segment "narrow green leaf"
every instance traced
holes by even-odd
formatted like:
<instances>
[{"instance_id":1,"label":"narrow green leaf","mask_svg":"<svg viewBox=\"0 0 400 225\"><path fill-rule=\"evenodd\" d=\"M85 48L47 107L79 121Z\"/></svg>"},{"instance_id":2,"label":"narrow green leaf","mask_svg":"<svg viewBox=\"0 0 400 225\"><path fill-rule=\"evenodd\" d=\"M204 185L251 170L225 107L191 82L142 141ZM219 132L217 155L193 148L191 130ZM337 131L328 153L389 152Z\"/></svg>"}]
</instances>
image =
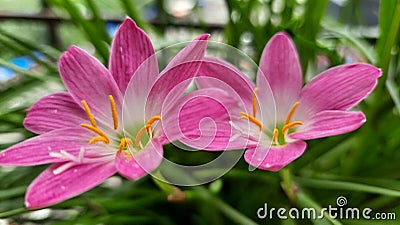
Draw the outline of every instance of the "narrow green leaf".
<instances>
[{"instance_id":1,"label":"narrow green leaf","mask_svg":"<svg viewBox=\"0 0 400 225\"><path fill-rule=\"evenodd\" d=\"M103 62L104 63L108 61L108 48L105 41L107 41L100 38L99 31L93 27L91 21L86 19L81 13L76 5L70 0L64 0L66 1L62 1L63 8L69 13L71 19L77 26L81 27L84 32L86 36L91 42L96 49L101 58Z\"/></svg>"},{"instance_id":2,"label":"narrow green leaf","mask_svg":"<svg viewBox=\"0 0 400 225\"><path fill-rule=\"evenodd\" d=\"M388 69L392 52L392 47L395 45L399 30L400 22L400 0L393 0L389 1L380 1L379 27L379 37L377 41L377 46L376 50L379 57L377 62L377 66L381 68L383 73L381 80L386 80L388 73ZM378 88L384 88L384 82L380 82L378 85Z\"/></svg>"},{"instance_id":3,"label":"narrow green leaf","mask_svg":"<svg viewBox=\"0 0 400 225\"><path fill-rule=\"evenodd\" d=\"M11 39L20 45L24 47L33 51L37 51L42 53L44 54L53 60L58 60L59 56L60 58L61 53L59 50L52 47L48 45L39 45L32 41L31 41L21 38L14 34L12 34L4 30L0 29L0 34L3 35L8 38Z\"/></svg>"},{"instance_id":4,"label":"narrow green leaf","mask_svg":"<svg viewBox=\"0 0 400 225\"><path fill-rule=\"evenodd\" d=\"M294 177L295 182L302 186L304 186L321 189L333 189L346 190L364 192L376 194L386 195L389 196L400 197L400 191L391 189L385 188L369 185L358 183L342 181L330 180L314 179L310 178Z\"/></svg>"}]
</instances>

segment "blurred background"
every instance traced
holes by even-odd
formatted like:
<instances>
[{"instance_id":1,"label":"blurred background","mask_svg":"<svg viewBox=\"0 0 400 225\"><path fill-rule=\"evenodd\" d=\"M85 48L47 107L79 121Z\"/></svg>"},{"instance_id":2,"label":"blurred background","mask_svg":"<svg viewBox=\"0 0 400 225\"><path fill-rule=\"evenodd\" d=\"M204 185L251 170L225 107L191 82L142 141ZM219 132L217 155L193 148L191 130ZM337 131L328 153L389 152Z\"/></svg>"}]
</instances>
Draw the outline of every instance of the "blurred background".
<instances>
[{"instance_id":1,"label":"blurred background","mask_svg":"<svg viewBox=\"0 0 400 225\"><path fill-rule=\"evenodd\" d=\"M48 94L64 90L57 71L57 61L61 53L71 45L77 45L87 50L106 65L109 53L108 48L119 23L127 16L133 18L139 26L149 34L156 50L183 41L188 41L202 33L211 33L211 40L226 43L243 51L257 63L264 47L270 37L279 31L285 31L292 36L299 52L304 75L306 81L329 67L345 63L362 62L373 64L381 68L383 73L378 86L372 95L358 106L366 114L368 121L360 130L347 134L308 142L309 146L305 154L280 173L259 170L250 172L246 163L242 160L226 175L210 184L199 187L181 187L188 197L182 202L168 202L166 195L149 176L133 183L116 175L99 187L51 208L28 212L23 206L26 187L46 166L24 168L0 167L0 225L15 224L252 224L400 224L400 145L399 50L400 0L182 0L0 0L0 150L35 135L23 129L22 122L28 109L35 101ZM257 219L257 209L267 204L271 207L313 207L317 209L329 205L335 205L338 196L346 196L349 207L372 208L374 212L394 212L397 220L344 220L328 217L322 220L280 220L276 218L265 220ZM172 161L195 165L215 158L215 153L181 151L177 154L169 155L170 151L179 151L174 145L165 146L166 154Z\"/></svg>"}]
</instances>

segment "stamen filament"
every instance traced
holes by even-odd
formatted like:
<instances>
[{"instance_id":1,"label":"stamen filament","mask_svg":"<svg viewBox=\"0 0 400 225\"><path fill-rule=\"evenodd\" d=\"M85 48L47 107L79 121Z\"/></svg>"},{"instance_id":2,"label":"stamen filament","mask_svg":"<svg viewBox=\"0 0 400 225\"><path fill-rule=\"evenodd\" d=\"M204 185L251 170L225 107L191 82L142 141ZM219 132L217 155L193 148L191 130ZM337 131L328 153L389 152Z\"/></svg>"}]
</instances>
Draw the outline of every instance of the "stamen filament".
<instances>
[{"instance_id":1,"label":"stamen filament","mask_svg":"<svg viewBox=\"0 0 400 225\"><path fill-rule=\"evenodd\" d=\"M153 123L159 120L160 120L161 122L162 118L161 116L153 116L153 117L149 119L146 123L144 127L143 127L139 130L135 139L135 142L136 146L140 146L142 148L141 142L140 141L144 133L146 130L149 135L151 139L152 137L151 131L150 129Z\"/></svg>"},{"instance_id":2,"label":"stamen filament","mask_svg":"<svg viewBox=\"0 0 400 225\"><path fill-rule=\"evenodd\" d=\"M273 139L273 141L278 142L279 130L276 128L274 128L273 135L272 141Z\"/></svg>"},{"instance_id":3,"label":"stamen filament","mask_svg":"<svg viewBox=\"0 0 400 225\"><path fill-rule=\"evenodd\" d=\"M255 88L253 91L253 114L254 118L256 117L257 107L257 100L256 93L258 92L258 88Z\"/></svg>"},{"instance_id":4,"label":"stamen filament","mask_svg":"<svg viewBox=\"0 0 400 225\"><path fill-rule=\"evenodd\" d=\"M296 101L290 110L287 116L285 121L285 125L290 123L290 121L297 107L300 103L299 101Z\"/></svg>"},{"instance_id":5,"label":"stamen filament","mask_svg":"<svg viewBox=\"0 0 400 225\"><path fill-rule=\"evenodd\" d=\"M117 151L122 151L124 147L128 147L128 149L131 145L132 147L132 140L129 138L122 138L120 143L119 150Z\"/></svg>"},{"instance_id":6,"label":"stamen filament","mask_svg":"<svg viewBox=\"0 0 400 225\"><path fill-rule=\"evenodd\" d=\"M91 111L86 101L84 100L81 101L81 102L87 115L87 116L93 127L97 127L97 125L93 115L91 112Z\"/></svg>"},{"instance_id":7,"label":"stamen filament","mask_svg":"<svg viewBox=\"0 0 400 225\"><path fill-rule=\"evenodd\" d=\"M87 124L81 124L79 125L90 130L98 134L102 137L104 138L104 142L107 144L109 143L109 139L105 133L98 128ZM93 140L97 137L93 138L92 138L89 143L91 142L94 143L95 141ZM100 141L100 139L96 139L96 141ZM103 141L102 139L101 141Z\"/></svg>"},{"instance_id":8,"label":"stamen filament","mask_svg":"<svg viewBox=\"0 0 400 225\"><path fill-rule=\"evenodd\" d=\"M238 119L247 119L251 122L257 125L258 126L260 131L264 130L263 129L263 126L261 122L254 117L248 114L249 113L242 112L240 113L244 116L242 116Z\"/></svg>"},{"instance_id":9,"label":"stamen filament","mask_svg":"<svg viewBox=\"0 0 400 225\"><path fill-rule=\"evenodd\" d=\"M104 142L105 144L109 144L109 140L102 136L96 136L98 137L93 137L89 142L89 144L92 144L96 142Z\"/></svg>"},{"instance_id":10,"label":"stamen filament","mask_svg":"<svg viewBox=\"0 0 400 225\"><path fill-rule=\"evenodd\" d=\"M139 130L135 139L135 142L136 146L141 146L141 140L140 142L142 135L143 137L144 132L148 129L145 128L147 127L145 126L143 127Z\"/></svg>"},{"instance_id":11,"label":"stamen filament","mask_svg":"<svg viewBox=\"0 0 400 225\"><path fill-rule=\"evenodd\" d=\"M298 125L303 125L303 122L299 121L296 121L289 123L285 125L284 126L282 129L282 133L285 134L286 134L287 131L291 128Z\"/></svg>"},{"instance_id":12,"label":"stamen filament","mask_svg":"<svg viewBox=\"0 0 400 225\"><path fill-rule=\"evenodd\" d=\"M109 95L109 97L111 108L113 120L114 126L114 130L117 130L118 128L118 116L115 103L114 99L112 95Z\"/></svg>"}]
</instances>

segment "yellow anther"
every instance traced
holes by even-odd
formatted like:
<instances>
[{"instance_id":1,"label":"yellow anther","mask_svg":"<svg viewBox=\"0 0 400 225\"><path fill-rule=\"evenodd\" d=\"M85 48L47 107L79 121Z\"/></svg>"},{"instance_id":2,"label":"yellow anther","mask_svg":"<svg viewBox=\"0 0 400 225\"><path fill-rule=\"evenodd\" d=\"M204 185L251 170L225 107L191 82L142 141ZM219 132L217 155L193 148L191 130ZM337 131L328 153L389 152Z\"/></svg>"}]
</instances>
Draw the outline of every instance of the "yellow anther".
<instances>
[{"instance_id":1,"label":"yellow anther","mask_svg":"<svg viewBox=\"0 0 400 225\"><path fill-rule=\"evenodd\" d=\"M112 95L109 95L109 97L111 108L113 120L114 126L114 130L117 130L118 128L118 116L115 103L114 99Z\"/></svg>"},{"instance_id":2,"label":"yellow anther","mask_svg":"<svg viewBox=\"0 0 400 225\"><path fill-rule=\"evenodd\" d=\"M98 137L93 137L89 142L89 144L92 144L96 142L104 142L106 144L110 143L108 142L110 141L106 138L102 136L96 136Z\"/></svg>"},{"instance_id":3,"label":"yellow anther","mask_svg":"<svg viewBox=\"0 0 400 225\"><path fill-rule=\"evenodd\" d=\"M285 125L284 126L282 129L282 133L285 134L286 134L289 129L293 127L298 125L302 125L304 123L300 121L295 121L290 123L289 123Z\"/></svg>"},{"instance_id":4,"label":"yellow anther","mask_svg":"<svg viewBox=\"0 0 400 225\"><path fill-rule=\"evenodd\" d=\"M91 144L90 142L94 143L96 141L103 141L107 144L109 143L109 139L105 133L98 128L87 124L81 124L79 125L90 130L98 134L99 135L103 138L102 140L96 139L95 141L91 141L95 139L94 138L90 140L89 144L90 143Z\"/></svg>"},{"instance_id":5,"label":"yellow anther","mask_svg":"<svg viewBox=\"0 0 400 225\"><path fill-rule=\"evenodd\" d=\"M279 135L279 131L276 127L275 129L274 127L273 136L272 140L276 142L278 142Z\"/></svg>"},{"instance_id":6,"label":"yellow anther","mask_svg":"<svg viewBox=\"0 0 400 225\"><path fill-rule=\"evenodd\" d=\"M122 151L124 147L127 147L128 148L132 146L133 144L131 139L129 138L122 138L120 142L119 151Z\"/></svg>"},{"instance_id":7,"label":"yellow anther","mask_svg":"<svg viewBox=\"0 0 400 225\"><path fill-rule=\"evenodd\" d=\"M296 101L290 110L287 116L285 121L285 125L290 123L290 121L297 107L300 103L301 102Z\"/></svg>"},{"instance_id":8,"label":"yellow anther","mask_svg":"<svg viewBox=\"0 0 400 225\"><path fill-rule=\"evenodd\" d=\"M84 100L81 101L81 102L84 108L88 118L91 123L93 127L97 127L97 125L93 115L91 112L91 111L86 101Z\"/></svg>"},{"instance_id":9,"label":"yellow anther","mask_svg":"<svg viewBox=\"0 0 400 225\"><path fill-rule=\"evenodd\" d=\"M141 128L138 132L136 136L135 141L136 146L140 146L141 148L140 141L145 131L150 134L151 132L150 127L151 129L152 124L157 121L161 121L162 119L162 117L160 116L153 116L153 117L149 119L146 123L144 127Z\"/></svg>"},{"instance_id":10,"label":"yellow anther","mask_svg":"<svg viewBox=\"0 0 400 225\"><path fill-rule=\"evenodd\" d=\"M257 100L256 93L258 92L258 88L255 88L253 91L253 115L254 119L256 117L257 107Z\"/></svg>"},{"instance_id":11,"label":"yellow anther","mask_svg":"<svg viewBox=\"0 0 400 225\"><path fill-rule=\"evenodd\" d=\"M240 113L244 116L242 116L238 119L246 119L255 124L258 126L260 131L264 130L263 129L263 126L261 122L254 117L248 114L249 113L242 112Z\"/></svg>"}]
</instances>

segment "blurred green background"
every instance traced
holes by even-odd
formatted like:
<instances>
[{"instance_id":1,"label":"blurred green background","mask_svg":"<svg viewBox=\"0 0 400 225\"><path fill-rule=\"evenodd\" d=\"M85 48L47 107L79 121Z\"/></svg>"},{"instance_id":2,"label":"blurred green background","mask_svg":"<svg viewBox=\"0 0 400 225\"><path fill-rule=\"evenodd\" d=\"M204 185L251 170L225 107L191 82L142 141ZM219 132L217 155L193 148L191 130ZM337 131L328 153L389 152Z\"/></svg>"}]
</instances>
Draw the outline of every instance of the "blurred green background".
<instances>
[{"instance_id":1,"label":"blurred green background","mask_svg":"<svg viewBox=\"0 0 400 225\"><path fill-rule=\"evenodd\" d=\"M367 123L358 130L348 134L311 141L305 154L280 173L257 170L249 173L247 164L242 160L227 174L212 183L197 187L181 187L188 197L183 202L169 202L166 195L149 176L135 182L128 181L116 175L97 188L50 208L29 212L23 208L25 190L29 184L46 166L24 168L0 167L0 224L234 224L400 224L400 146L399 49L400 1L392 0L165 0L0 0L0 150L35 135L23 129L22 122L28 108L38 99L48 94L64 90L57 71L57 60L61 53L71 45L77 45L85 49L107 64L111 37L117 26L127 15L134 19L150 36L156 50L181 41L188 41L199 34L207 32L212 35L211 40L229 44L242 50L257 62L266 43L274 33L284 30L293 37L300 55L304 76L307 81L326 68L344 63L365 62L382 68L383 74L373 94L358 106L367 116ZM320 208L335 205L338 196L346 196L349 207L370 208L375 212L391 212L396 214L397 220L355 220L326 217L322 220L280 220L276 218L260 220L256 211L266 203L274 208L307 207ZM204 152L169 154L176 146L165 146L166 155L174 161L194 165L215 158L215 153Z\"/></svg>"}]
</instances>

